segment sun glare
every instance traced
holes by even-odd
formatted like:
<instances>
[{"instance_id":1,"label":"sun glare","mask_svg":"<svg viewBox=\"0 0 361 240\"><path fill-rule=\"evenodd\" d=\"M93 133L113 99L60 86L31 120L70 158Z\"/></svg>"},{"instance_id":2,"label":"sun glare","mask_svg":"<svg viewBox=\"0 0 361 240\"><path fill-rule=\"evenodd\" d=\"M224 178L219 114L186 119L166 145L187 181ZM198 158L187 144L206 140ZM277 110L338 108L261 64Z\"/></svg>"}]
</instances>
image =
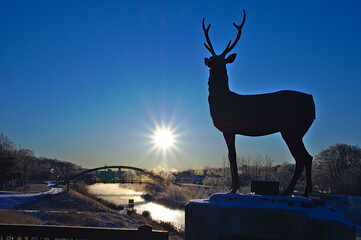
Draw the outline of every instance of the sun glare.
<instances>
[{"instance_id":1,"label":"sun glare","mask_svg":"<svg viewBox=\"0 0 361 240\"><path fill-rule=\"evenodd\" d=\"M180 127L173 124L173 120L167 123L161 122L157 122L153 118L153 126L147 127L149 132L145 135L148 140L145 146L149 147L145 153L144 151L143 159L153 160L153 165L158 168L167 169L170 167L169 163L175 163L180 154L184 152L181 150L182 144L182 139L183 133L180 132Z\"/></svg>"},{"instance_id":2,"label":"sun glare","mask_svg":"<svg viewBox=\"0 0 361 240\"><path fill-rule=\"evenodd\" d=\"M166 129L158 129L154 134L154 139L156 144L159 148L166 149L172 146L173 145L174 137L171 131Z\"/></svg>"}]
</instances>

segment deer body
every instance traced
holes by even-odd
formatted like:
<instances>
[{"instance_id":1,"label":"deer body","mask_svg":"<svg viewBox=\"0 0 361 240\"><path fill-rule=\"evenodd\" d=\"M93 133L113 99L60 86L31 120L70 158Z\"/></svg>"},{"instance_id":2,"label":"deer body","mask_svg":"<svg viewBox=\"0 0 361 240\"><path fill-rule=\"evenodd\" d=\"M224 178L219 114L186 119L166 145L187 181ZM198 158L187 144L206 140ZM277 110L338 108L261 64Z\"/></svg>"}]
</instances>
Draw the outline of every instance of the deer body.
<instances>
[{"instance_id":1,"label":"deer body","mask_svg":"<svg viewBox=\"0 0 361 240\"><path fill-rule=\"evenodd\" d=\"M255 95L240 95L233 92L226 93L221 97L215 97L210 94L208 98L212 120L215 127L222 132L232 131L237 134L241 134L247 136L262 136L275 133L280 132L288 128L292 129L297 125L303 126L306 122L312 123L315 115L315 110L312 95L307 94L295 91L281 91L272 93Z\"/></svg>"},{"instance_id":2,"label":"deer body","mask_svg":"<svg viewBox=\"0 0 361 240\"><path fill-rule=\"evenodd\" d=\"M287 90L272 93L252 95L240 95L230 91L228 83L226 64L231 63L235 60L237 54L231 54L226 59L226 54L233 49L240 37L242 28L245 21L245 11L244 16L241 26L233 25L239 30L235 41L231 46L231 40L225 50L221 55L215 54L208 35L210 24L206 29L204 25L204 18L202 24L208 45L205 44L206 48L214 55L210 58L205 58L205 65L209 67L210 71L210 75L208 83L209 87L209 94L208 98L211 118L215 127L223 133L228 149L228 156L230 164L232 177L232 185L231 192L236 192L239 188L238 172L236 160L235 135L239 134L247 136L262 136L275 133L280 132L296 162L296 168L290 183L283 195L292 195L297 181L304 168L306 171L306 184L305 191L303 196L307 197L312 190L311 174L312 158L308 153L303 143L303 137L315 119L315 107L312 95L300 92Z\"/></svg>"}]
</instances>

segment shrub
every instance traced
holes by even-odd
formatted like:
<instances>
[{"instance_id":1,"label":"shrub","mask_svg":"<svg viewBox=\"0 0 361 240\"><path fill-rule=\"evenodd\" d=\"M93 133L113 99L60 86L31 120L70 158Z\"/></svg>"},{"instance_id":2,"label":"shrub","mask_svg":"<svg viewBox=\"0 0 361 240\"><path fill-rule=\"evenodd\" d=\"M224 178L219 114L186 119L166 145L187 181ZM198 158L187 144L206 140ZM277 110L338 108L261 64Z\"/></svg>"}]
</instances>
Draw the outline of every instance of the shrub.
<instances>
[{"instance_id":1,"label":"shrub","mask_svg":"<svg viewBox=\"0 0 361 240\"><path fill-rule=\"evenodd\" d=\"M151 216L151 215L150 211L146 211L148 210L144 211L143 210L142 215L143 217L150 218Z\"/></svg>"}]
</instances>

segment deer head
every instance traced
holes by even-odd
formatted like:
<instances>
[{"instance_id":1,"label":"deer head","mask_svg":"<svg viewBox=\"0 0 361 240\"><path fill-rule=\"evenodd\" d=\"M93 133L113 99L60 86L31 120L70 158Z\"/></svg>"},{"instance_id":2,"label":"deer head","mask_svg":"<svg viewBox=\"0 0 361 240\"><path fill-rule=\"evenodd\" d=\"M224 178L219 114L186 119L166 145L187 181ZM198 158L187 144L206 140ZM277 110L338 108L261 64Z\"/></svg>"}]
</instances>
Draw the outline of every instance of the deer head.
<instances>
[{"instance_id":1,"label":"deer head","mask_svg":"<svg viewBox=\"0 0 361 240\"><path fill-rule=\"evenodd\" d=\"M242 29L245 22L246 16L245 10L243 10L244 17L242 22L241 25L236 25L238 24L234 23L233 24L238 31L237 36L235 40L231 46L232 40L230 40L226 48L221 55L217 55L215 52L211 43L208 33L211 25L209 24L207 28L205 26L205 22L204 24L205 19L203 17L202 25L206 40L208 44L208 46L205 42L204 44L207 49L212 55L212 57L203 59L205 60L205 65L211 69L216 69L220 67L224 68L227 63L232 63L235 59L237 54L233 54L229 55L226 59L226 55L235 47L240 38Z\"/></svg>"}]
</instances>

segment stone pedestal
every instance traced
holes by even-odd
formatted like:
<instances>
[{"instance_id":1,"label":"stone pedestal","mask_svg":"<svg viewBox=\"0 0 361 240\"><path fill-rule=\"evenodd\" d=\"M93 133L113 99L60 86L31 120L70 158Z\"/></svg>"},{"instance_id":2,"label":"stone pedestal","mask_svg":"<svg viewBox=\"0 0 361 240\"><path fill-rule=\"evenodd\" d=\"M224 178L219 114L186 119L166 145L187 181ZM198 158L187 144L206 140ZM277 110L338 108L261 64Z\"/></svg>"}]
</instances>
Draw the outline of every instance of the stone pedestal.
<instances>
[{"instance_id":1,"label":"stone pedestal","mask_svg":"<svg viewBox=\"0 0 361 240\"><path fill-rule=\"evenodd\" d=\"M204 240L267 239L280 239L311 240L350 239L354 240L356 235L356 227L346 219L342 213L331 207L317 205L311 200L299 197L282 197L264 196L245 194L214 194L207 200L193 200L186 204L185 211L185 226L186 240Z\"/></svg>"}]
</instances>

